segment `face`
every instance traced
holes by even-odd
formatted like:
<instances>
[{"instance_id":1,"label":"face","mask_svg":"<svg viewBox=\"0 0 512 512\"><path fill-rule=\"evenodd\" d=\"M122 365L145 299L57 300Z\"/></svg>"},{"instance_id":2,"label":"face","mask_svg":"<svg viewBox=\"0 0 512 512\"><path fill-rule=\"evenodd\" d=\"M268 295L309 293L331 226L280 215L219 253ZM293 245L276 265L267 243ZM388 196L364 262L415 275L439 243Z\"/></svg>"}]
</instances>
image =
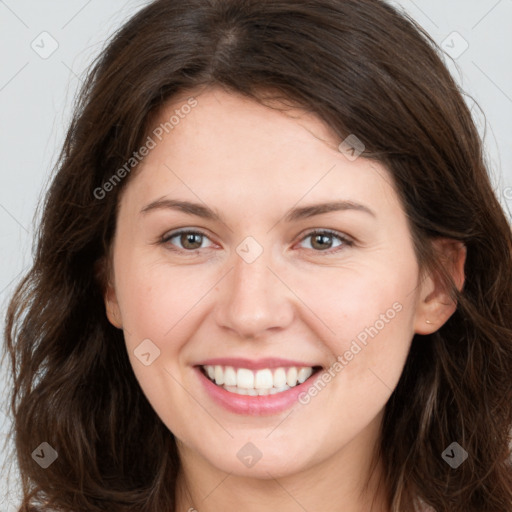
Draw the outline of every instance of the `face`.
<instances>
[{"instance_id":1,"label":"face","mask_svg":"<svg viewBox=\"0 0 512 512\"><path fill-rule=\"evenodd\" d=\"M425 315L422 298L430 281L421 281L406 216L393 187L392 176L383 166L355 154L338 150L339 139L318 119L294 109L287 114L219 89L209 89L195 96L195 102L184 108L191 94L176 97L155 122L155 129L175 115L172 129L150 133L153 144L121 196L112 256L112 285L105 297L110 322L123 329L128 353L139 385L161 419L178 440L180 449L199 458L205 465L235 474L258 477L283 476L325 462L344 448L370 446L376 439L384 407L400 377L414 333L424 330Z\"/></svg>"}]
</instances>

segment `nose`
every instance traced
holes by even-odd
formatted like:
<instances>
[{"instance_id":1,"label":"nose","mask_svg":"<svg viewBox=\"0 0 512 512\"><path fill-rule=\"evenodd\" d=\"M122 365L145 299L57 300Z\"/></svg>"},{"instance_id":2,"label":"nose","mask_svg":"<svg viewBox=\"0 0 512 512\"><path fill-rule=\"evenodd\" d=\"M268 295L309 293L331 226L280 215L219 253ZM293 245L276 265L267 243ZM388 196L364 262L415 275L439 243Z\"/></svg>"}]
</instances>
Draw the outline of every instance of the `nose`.
<instances>
[{"instance_id":1,"label":"nose","mask_svg":"<svg viewBox=\"0 0 512 512\"><path fill-rule=\"evenodd\" d=\"M271 251L264 251L256 260L249 263L237 254L233 256L233 268L219 285L221 291L217 306L217 322L220 327L234 331L239 338L254 338L265 336L269 330L273 331L286 328L292 322L294 313L293 299L294 295L287 284L285 279L276 271L268 255Z\"/></svg>"}]
</instances>

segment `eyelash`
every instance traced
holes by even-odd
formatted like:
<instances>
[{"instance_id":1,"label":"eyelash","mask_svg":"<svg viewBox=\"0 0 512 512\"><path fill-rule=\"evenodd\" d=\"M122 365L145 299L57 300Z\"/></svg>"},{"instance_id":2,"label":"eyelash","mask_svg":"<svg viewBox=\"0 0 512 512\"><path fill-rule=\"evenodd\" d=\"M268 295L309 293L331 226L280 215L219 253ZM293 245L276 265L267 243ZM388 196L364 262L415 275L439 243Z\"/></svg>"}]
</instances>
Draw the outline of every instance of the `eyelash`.
<instances>
[{"instance_id":1,"label":"eyelash","mask_svg":"<svg viewBox=\"0 0 512 512\"><path fill-rule=\"evenodd\" d=\"M343 243L334 249L318 250L310 249L315 252L323 254L332 254L341 251L345 247L350 247L354 245L354 242L340 233L329 229L316 229L307 233L301 238L300 242L310 237L321 234L325 234L338 239ZM208 235L200 230L183 229L170 233L169 235L162 237L160 243L164 245L169 245L172 251L192 254L201 249L188 250L174 247L168 242L174 238L184 234L198 234L209 239Z\"/></svg>"}]
</instances>

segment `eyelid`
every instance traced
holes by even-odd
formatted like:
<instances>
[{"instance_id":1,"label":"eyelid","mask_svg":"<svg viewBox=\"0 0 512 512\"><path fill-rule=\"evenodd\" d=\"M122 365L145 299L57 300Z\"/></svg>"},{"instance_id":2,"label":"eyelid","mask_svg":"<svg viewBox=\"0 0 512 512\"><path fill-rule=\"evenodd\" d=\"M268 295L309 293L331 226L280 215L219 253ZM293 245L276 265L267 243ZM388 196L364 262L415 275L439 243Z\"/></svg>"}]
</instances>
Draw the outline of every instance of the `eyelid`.
<instances>
[{"instance_id":1,"label":"eyelid","mask_svg":"<svg viewBox=\"0 0 512 512\"><path fill-rule=\"evenodd\" d=\"M168 244L169 240L177 236L184 234L199 234L203 236L209 240L213 243L208 234L204 231L198 228L180 228L175 230L167 232L162 236L159 242L163 244ZM191 250L187 250L176 247L175 250L182 252L193 253L200 249Z\"/></svg>"},{"instance_id":2,"label":"eyelid","mask_svg":"<svg viewBox=\"0 0 512 512\"><path fill-rule=\"evenodd\" d=\"M355 242L351 237L341 232L326 228L313 228L301 234L297 244L309 237L318 234L326 234L339 239L342 243L341 245L331 249L321 250L307 249L315 253L324 254L330 254L335 253L341 250L345 247L353 246ZM165 233L161 238L159 242L162 244L167 244L173 238L182 234L199 234L210 240L210 242L214 243L206 232L199 228L181 228ZM183 253L194 254L201 249L188 250L173 246L172 250Z\"/></svg>"},{"instance_id":3,"label":"eyelid","mask_svg":"<svg viewBox=\"0 0 512 512\"><path fill-rule=\"evenodd\" d=\"M336 253L344 249L344 247L349 247L354 245L355 241L350 237L342 232L337 231L332 229L324 228L314 228L300 235L299 243L303 241L307 238L314 235L319 234L326 234L335 238L337 238L343 243L336 247L324 250L320 250L316 251L311 249L309 250L319 254L331 254Z\"/></svg>"}]
</instances>

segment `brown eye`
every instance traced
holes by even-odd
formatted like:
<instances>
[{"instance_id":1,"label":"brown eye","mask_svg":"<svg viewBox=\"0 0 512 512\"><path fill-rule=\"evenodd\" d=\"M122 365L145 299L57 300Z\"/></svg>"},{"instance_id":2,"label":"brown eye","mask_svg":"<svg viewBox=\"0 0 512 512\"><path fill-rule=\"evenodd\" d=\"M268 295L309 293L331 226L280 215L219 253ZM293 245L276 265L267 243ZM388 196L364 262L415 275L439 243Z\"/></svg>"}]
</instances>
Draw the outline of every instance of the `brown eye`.
<instances>
[{"instance_id":1,"label":"brown eye","mask_svg":"<svg viewBox=\"0 0 512 512\"><path fill-rule=\"evenodd\" d=\"M322 250L331 248L333 242L332 241L332 237L331 235L319 234L316 234L312 235L312 242L311 244L313 248Z\"/></svg>"},{"instance_id":2,"label":"brown eye","mask_svg":"<svg viewBox=\"0 0 512 512\"><path fill-rule=\"evenodd\" d=\"M201 232L197 231L180 231L178 232L172 233L162 239L162 244L168 244L173 250L176 246L176 250L189 251L189 252L203 248L201 246L205 239L209 239L206 235ZM178 242L172 242L175 238Z\"/></svg>"},{"instance_id":3,"label":"brown eye","mask_svg":"<svg viewBox=\"0 0 512 512\"><path fill-rule=\"evenodd\" d=\"M180 242L185 249L196 249L200 247L202 243L202 235L194 233L185 233L180 235Z\"/></svg>"},{"instance_id":4,"label":"brown eye","mask_svg":"<svg viewBox=\"0 0 512 512\"><path fill-rule=\"evenodd\" d=\"M318 252L327 252L325 251L335 252L346 246L350 246L354 243L342 235L338 233L327 230L318 230L308 234L301 240L311 239L310 248ZM339 240L340 243L333 245L335 239ZM333 248L334 246L334 250L330 250Z\"/></svg>"}]
</instances>

